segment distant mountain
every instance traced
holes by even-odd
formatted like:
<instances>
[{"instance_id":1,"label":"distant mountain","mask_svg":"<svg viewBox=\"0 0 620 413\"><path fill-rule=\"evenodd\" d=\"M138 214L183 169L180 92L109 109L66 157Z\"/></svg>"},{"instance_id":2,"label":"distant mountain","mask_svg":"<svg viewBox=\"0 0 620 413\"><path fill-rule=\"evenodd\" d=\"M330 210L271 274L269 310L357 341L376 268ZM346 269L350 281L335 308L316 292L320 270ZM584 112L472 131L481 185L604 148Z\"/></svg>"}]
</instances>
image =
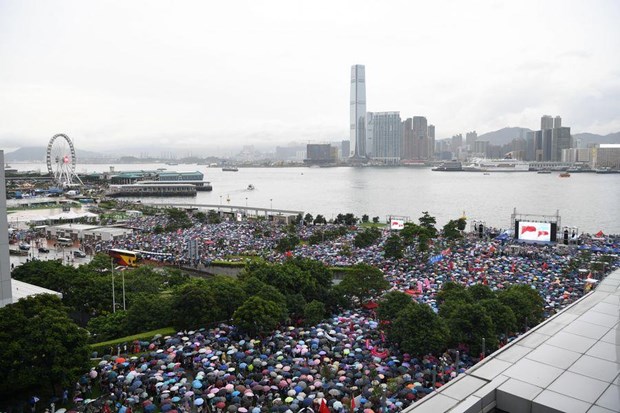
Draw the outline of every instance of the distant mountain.
<instances>
[{"instance_id":1,"label":"distant mountain","mask_svg":"<svg viewBox=\"0 0 620 413\"><path fill-rule=\"evenodd\" d=\"M599 143L600 144L620 144L620 132L618 132L605 135L600 135L588 133L580 133L572 135L575 140L581 140L581 147L585 147L589 144Z\"/></svg>"},{"instance_id":2,"label":"distant mountain","mask_svg":"<svg viewBox=\"0 0 620 413\"><path fill-rule=\"evenodd\" d=\"M9 153L5 153L5 162L46 162L46 155L47 147L42 146L40 147L24 147ZM106 157L105 155L96 152L81 150L77 150L76 154L78 161L87 159L102 158Z\"/></svg>"},{"instance_id":3,"label":"distant mountain","mask_svg":"<svg viewBox=\"0 0 620 413\"><path fill-rule=\"evenodd\" d=\"M516 138L526 138L527 132L531 132L531 129L518 127L507 127L499 130L486 133L478 136L477 140L482 141L489 141L490 144L499 145L503 145L509 143Z\"/></svg>"}]
</instances>

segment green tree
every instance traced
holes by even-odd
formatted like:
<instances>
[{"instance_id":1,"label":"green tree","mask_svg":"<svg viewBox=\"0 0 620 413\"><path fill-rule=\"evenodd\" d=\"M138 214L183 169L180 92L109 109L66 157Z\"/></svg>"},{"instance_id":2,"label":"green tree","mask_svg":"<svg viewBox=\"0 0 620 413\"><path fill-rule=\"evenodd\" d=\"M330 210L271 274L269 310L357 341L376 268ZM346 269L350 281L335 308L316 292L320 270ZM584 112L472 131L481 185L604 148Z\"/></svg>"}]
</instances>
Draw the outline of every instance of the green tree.
<instances>
[{"instance_id":1,"label":"green tree","mask_svg":"<svg viewBox=\"0 0 620 413\"><path fill-rule=\"evenodd\" d=\"M477 301L491 299L496 299L496 296L492 290L488 286L481 284L476 284L467 288L468 293L472 297L474 301Z\"/></svg>"},{"instance_id":2,"label":"green tree","mask_svg":"<svg viewBox=\"0 0 620 413\"><path fill-rule=\"evenodd\" d=\"M460 301L463 301L468 303L472 303L473 301L472 297L467 289L463 285L452 282L448 282L443 285L441 291L437 295L437 301L440 305L440 309L441 311L441 306L445 303Z\"/></svg>"},{"instance_id":3,"label":"green tree","mask_svg":"<svg viewBox=\"0 0 620 413\"><path fill-rule=\"evenodd\" d=\"M398 343L402 351L414 354L420 354L437 353L446 348L449 338L449 331L445 321L438 316L428 305L412 302L400 312L394 321L387 337L393 342Z\"/></svg>"},{"instance_id":4,"label":"green tree","mask_svg":"<svg viewBox=\"0 0 620 413\"><path fill-rule=\"evenodd\" d=\"M312 223L314 218L313 217L310 213L307 213L304 217L304 222L307 226L308 225Z\"/></svg>"},{"instance_id":5,"label":"green tree","mask_svg":"<svg viewBox=\"0 0 620 413\"><path fill-rule=\"evenodd\" d=\"M462 301L450 303L453 308L445 319L449 328L452 345L463 344L467 345L473 355L480 354L482 347L482 340L484 337L486 344L486 349L493 350L497 348L498 342L493 322L482 305L469 303Z\"/></svg>"},{"instance_id":6,"label":"green tree","mask_svg":"<svg viewBox=\"0 0 620 413\"><path fill-rule=\"evenodd\" d=\"M127 311L127 317L126 322L128 334L132 334L144 331L148 331L171 326L170 315L172 312L172 296L165 294L138 294L133 300L132 304ZM121 335L114 338L122 337Z\"/></svg>"},{"instance_id":7,"label":"green tree","mask_svg":"<svg viewBox=\"0 0 620 413\"><path fill-rule=\"evenodd\" d=\"M221 222L221 218L218 212L214 210L209 210L207 214L207 220L209 224L218 224Z\"/></svg>"},{"instance_id":8,"label":"green tree","mask_svg":"<svg viewBox=\"0 0 620 413\"><path fill-rule=\"evenodd\" d=\"M253 336L258 334L272 332L278 324L282 310L277 304L272 301L268 301L258 296L248 298L245 303L236 310L233 316L233 322L238 328Z\"/></svg>"},{"instance_id":9,"label":"green tree","mask_svg":"<svg viewBox=\"0 0 620 413\"><path fill-rule=\"evenodd\" d=\"M465 217L462 217L457 220L457 227L460 231L464 231L465 230L467 226L467 222Z\"/></svg>"},{"instance_id":10,"label":"green tree","mask_svg":"<svg viewBox=\"0 0 620 413\"><path fill-rule=\"evenodd\" d=\"M26 298L0 309L0 383L0 400L8 400L16 393L39 392L44 388L49 388L54 395L58 386L71 386L83 372L87 371L89 363L89 350L86 331L78 327L68 316L65 308L58 297L45 294Z\"/></svg>"},{"instance_id":11,"label":"green tree","mask_svg":"<svg viewBox=\"0 0 620 413\"><path fill-rule=\"evenodd\" d=\"M314 300L304 306L304 320L305 324L309 326L318 324L325 316L326 313L325 304L319 301Z\"/></svg>"},{"instance_id":12,"label":"green tree","mask_svg":"<svg viewBox=\"0 0 620 413\"><path fill-rule=\"evenodd\" d=\"M369 221L369 216L367 214L363 214L361 219L362 223L368 223Z\"/></svg>"},{"instance_id":13,"label":"green tree","mask_svg":"<svg viewBox=\"0 0 620 413\"><path fill-rule=\"evenodd\" d=\"M390 291L381 298L378 303L377 316L381 321L392 321L396 319L399 312L401 311L414 301L412 299L408 294L398 291Z\"/></svg>"},{"instance_id":14,"label":"green tree","mask_svg":"<svg viewBox=\"0 0 620 413\"><path fill-rule=\"evenodd\" d=\"M527 285L514 285L499 293L498 297L501 302L511 308L516 318L518 328L529 327L535 326L543 320L544 312L544 301L538 292Z\"/></svg>"},{"instance_id":15,"label":"green tree","mask_svg":"<svg viewBox=\"0 0 620 413\"><path fill-rule=\"evenodd\" d=\"M88 321L87 329L91 335L91 342L100 342L105 341L119 337L122 337L132 333L134 333L127 328L127 312L122 310L112 313L105 313L92 318Z\"/></svg>"},{"instance_id":16,"label":"green tree","mask_svg":"<svg viewBox=\"0 0 620 413\"><path fill-rule=\"evenodd\" d=\"M423 211L423 215L419 218L420 226L424 228L428 231L429 237L432 238L436 237L437 231L435 227L436 221L435 217L429 215L428 211Z\"/></svg>"},{"instance_id":17,"label":"green tree","mask_svg":"<svg viewBox=\"0 0 620 413\"><path fill-rule=\"evenodd\" d=\"M402 240L399 235L395 234L391 234L387 239L384 245L384 258L390 258L399 259L403 257L403 245Z\"/></svg>"},{"instance_id":18,"label":"green tree","mask_svg":"<svg viewBox=\"0 0 620 413\"><path fill-rule=\"evenodd\" d=\"M295 247L299 244L300 240L296 235L288 235L278 240L274 248L277 251L283 253L287 251L291 251L295 249Z\"/></svg>"},{"instance_id":19,"label":"green tree","mask_svg":"<svg viewBox=\"0 0 620 413\"><path fill-rule=\"evenodd\" d=\"M198 211L194 213L194 218L199 222L203 224L207 223L208 221L206 213L202 211Z\"/></svg>"},{"instance_id":20,"label":"green tree","mask_svg":"<svg viewBox=\"0 0 620 413\"><path fill-rule=\"evenodd\" d=\"M506 334L506 335L517 330L517 325L516 318L511 308L501 303L496 297L492 299L484 299L477 301L486 311L486 312L491 318L495 328L496 335Z\"/></svg>"},{"instance_id":21,"label":"green tree","mask_svg":"<svg viewBox=\"0 0 620 413\"><path fill-rule=\"evenodd\" d=\"M216 303L216 310L214 316L216 320L221 321L230 320L238 307L243 304L246 298L246 294L240 282L236 279L224 276L217 276L207 282L207 287L209 292L215 301Z\"/></svg>"},{"instance_id":22,"label":"green tree","mask_svg":"<svg viewBox=\"0 0 620 413\"><path fill-rule=\"evenodd\" d=\"M350 269L343 278L340 284L335 287L336 291L349 299L354 299L361 303L379 295L390 286L389 282L385 280L382 272L377 268L364 264L359 264L350 268Z\"/></svg>"},{"instance_id":23,"label":"green tree","mask_svg":"<svg viewBox=\"0 0 620 413\"><path fill-rule=\"evenodd\" d=\"M372 218L372 222L376 224L377 223L379 223L379 219L380 220L378 216L376 216Z\"/></svg>"},{"instance_id":24,"label":"green tree","mask_svg":"<svg viewBox=\"0 0 620 413\"><path fill-rule=\"evenodd\" d=\"M204 327L217 320L217 315L219 311L216 302L204 280L193 280L193 281L180 287L173 293L172 304L172 316L174 327L180 330Z\"/></svg>"},{"instance_id":25,"label":"green tree","mask_svg":"<svg viewBox=\"0 0 620 413\"><path fill-rule=\"evenodd\" d=\"M462 238L462 235L459 229L459 221L457 220L450 220L449 222L445 224L442 231L444 237L450 240L454 240Z\"/></svg>"},{"instance_id":26,"label":"green tree","mask_svg":"<svg viewBox=\"0 0 620 413\"><path fill-rule=\"evenodd\" d=\"M323 215L319 214L318 213L313 222L313 224L326 224L327 222L327 221Z\"/></svg>"},{"instance_id":27,"label":"green tree","mask_svg":"<svg viewBox=\"0 0 620 413\"><path fill-rule=\"evenodd\" d=\"M354 239L354 246L358 248L366 248L374 244L381 236L381 231L375 227L370 227L372 228L367 228L357 234Z\"/></svg>"}]
</instances>

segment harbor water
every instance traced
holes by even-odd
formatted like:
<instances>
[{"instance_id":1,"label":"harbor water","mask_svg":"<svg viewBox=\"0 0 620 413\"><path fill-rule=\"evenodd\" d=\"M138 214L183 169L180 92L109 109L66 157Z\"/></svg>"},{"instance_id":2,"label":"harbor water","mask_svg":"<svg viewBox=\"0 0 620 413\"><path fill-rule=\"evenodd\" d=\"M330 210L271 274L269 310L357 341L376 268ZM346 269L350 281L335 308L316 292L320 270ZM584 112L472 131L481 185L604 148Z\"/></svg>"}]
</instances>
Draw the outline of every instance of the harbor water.
<instances>
[{"instance_id":1,"label":"harbor water","mask_svg":"<svg viewBox=\"0 0 620 413\"><path fill-rule=\"evenodd\" d=\"M573 173L569 178L560 178L559 173L539 174L534 172L514 173L437 172L426 168L397 167L393 168L367 167L359 168L345 167L323 168L292 167L288 168L239 168L237 173L203 165L134 164L130 165L78 164L78 173L109 171L111 165L117 171L155 170L162 167L170 171L199 171L204 173L204 180L213 183L212 192L199 192L195 198L148 198L144 202L206 204L224 208L231 205L294 210L302 210L315 216L320 213L329 219L340 213L368 214L371 218L377 215L383 223L390 216L403 216L417 221L424 210L436 217L439 225L464 215L470 220L483 220L487 225L499 228L509 228L513 208L519 213L553 215L559 210L562 226L578 227L579 232L595 233L601 230L607 233L620 234L620 174ZM38 170L45 171L45 166L38 164L12 164L19 171Z\"/></svg>"}]
</instances>

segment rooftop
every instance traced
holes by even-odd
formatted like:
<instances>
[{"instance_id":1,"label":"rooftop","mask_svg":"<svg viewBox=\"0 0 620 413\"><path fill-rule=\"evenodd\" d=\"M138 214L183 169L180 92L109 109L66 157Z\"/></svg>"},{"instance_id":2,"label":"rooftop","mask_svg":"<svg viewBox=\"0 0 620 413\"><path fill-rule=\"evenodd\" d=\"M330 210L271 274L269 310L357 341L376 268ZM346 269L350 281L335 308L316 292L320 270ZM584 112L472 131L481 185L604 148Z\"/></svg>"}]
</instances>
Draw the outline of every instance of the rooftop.
<instances>
[{"instance_id":1,"label":"rooftop","mask_svg":"<svg viewBox=\"0 0 620 413\"><path fill-rule=\"evenodd\" d=\"M409 408L409 413L434 412L487 412L495 408L501 411L516 412L620 412L620 269L605 277L595 290L488 357L457 378Z\"/></svg>"}]
</instances>

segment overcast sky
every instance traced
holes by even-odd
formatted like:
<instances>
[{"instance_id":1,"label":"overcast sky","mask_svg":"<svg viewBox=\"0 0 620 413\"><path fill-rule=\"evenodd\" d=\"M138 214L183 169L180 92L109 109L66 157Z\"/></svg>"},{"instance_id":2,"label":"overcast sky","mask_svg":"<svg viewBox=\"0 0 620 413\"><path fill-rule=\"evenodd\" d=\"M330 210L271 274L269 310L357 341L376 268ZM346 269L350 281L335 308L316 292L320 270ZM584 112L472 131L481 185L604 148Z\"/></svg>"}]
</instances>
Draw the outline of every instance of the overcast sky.
<instances>
[{"instance_id":1,"label":"overcast sky","mask_svg":"<svg viewBox=\"0 0 620 413\"><path fill-rule=\"evenodd\" d=\"M97 150L127 145L148 148L167 144L211 155L231 146L337 141L348 138L350 65L366 64L368 111L400 111L402 119L416 115L426 116L436 127L437 139L476 129L479 134L508 126L539 128L541 114L560 115L573 132L610 133L620 131L620 0L394 1L253 1L108 1L0 0L0 148L44 145L56 133L66 132L81 149Z\"/></svg>"}]
</instances>

